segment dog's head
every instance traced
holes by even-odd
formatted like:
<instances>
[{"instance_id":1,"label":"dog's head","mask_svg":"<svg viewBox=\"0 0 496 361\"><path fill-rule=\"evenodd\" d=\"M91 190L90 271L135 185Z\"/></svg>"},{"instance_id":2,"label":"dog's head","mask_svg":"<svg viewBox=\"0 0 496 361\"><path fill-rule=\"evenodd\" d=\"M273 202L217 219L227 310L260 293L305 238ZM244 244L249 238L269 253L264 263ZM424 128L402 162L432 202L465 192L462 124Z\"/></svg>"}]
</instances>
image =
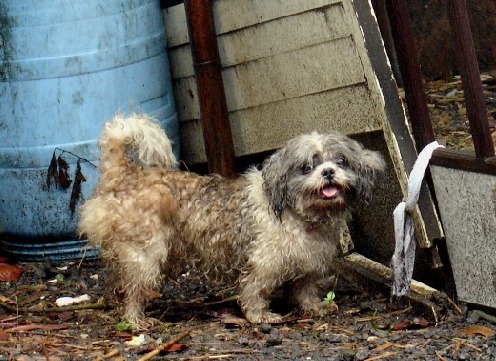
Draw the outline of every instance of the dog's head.
<instances>
[{"instance_id":1,"label":"dog's head","mask_svg":"<svg viewBox=\"0 0 496 361\"><path fill-rule=\"evenodd\" d=\"M312 217L324 214L341 212L350 208L352 203L356 200L367 202L371 198L375 175L385 167L385 163L381 155L377 152L364 149L361 144L345 136L335 132L324 134L319 134L314 132L291 140L281 149L264 161L262 169L262 174L264 181L264 190L274 213L280 219L286 207L290 207L297 213L306 217Z\"/></svg>"}]
</instances>

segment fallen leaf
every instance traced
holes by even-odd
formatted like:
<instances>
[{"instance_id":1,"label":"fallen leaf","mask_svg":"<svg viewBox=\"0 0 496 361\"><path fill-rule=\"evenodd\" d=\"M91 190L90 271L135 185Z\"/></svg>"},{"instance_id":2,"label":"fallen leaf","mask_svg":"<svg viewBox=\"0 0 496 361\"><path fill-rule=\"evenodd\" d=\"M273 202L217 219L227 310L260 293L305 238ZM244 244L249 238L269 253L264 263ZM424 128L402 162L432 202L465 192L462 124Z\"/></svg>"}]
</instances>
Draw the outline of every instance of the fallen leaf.
<instances>
[{"instance_id":1,"label":"fallen leaf","mask_svg":"<svg viewBox=\"0 0 496 361\"><path fill-rule=\"evenodd\" d=\"M390 342L387 342L379 346L374 348L373 350L376 352L384 351L385 350L394 346L394 343Z\"/></svg>"},{"instance_id":2,"label":"fallen leaf","mask_svg":"<svg viewBox=\"0 0 496 361\"><path fill-rule=\"evenodd\" d=\"M422 329L430 326L430 322L423 318L414 318L413 321L408 321L406 320L400 321L396 323L392 326L392 330L394 331L415 330Z\"/></svg>"},{"instance_id":3,"label":"fallen leaf","mask_svg":"<svg viewBox=\"0 0 496 361\"><path fill-rule=\"evenodd\" d=\"M322 325L318 325L313 329L316 331L326 331L328 330L330 326L329 323L325 322L327 323L320 324Z\"/></svg>"},{"instance_id":4,"label":"fallen leaf","mask_svg":"<svg viewBox=\"0 0 496 361\"><path fill-rule=\"evenodd\" d=\"M117 337L121 339L127 340L131 340L132 336L133 336L131 332L121 331L117 331L113 334Z\"/></svg>"},{"instance_id":5,"label":"fallen leaf","mask_svg":"<svg viewBox=\"0 0 496 361\"><path fill-rule=\"evenodd\" d=\"M13 305L17 305L15 304L17 303L8 298L1 295L0 296L0 302L7 304Z\"/></svg>"},{"instance_id":6,"label":"fallen leaf","mask_svg":"<svg viewBox=\"0 0 496 361\"><path fill-rule=\"evenodd\" d=\"M424 318L414 318L413 324L418 326L422 328L426 328L426 327L430 326L430 322Z\"/></svg>"},{"instance_id":7,"label":"fallen leaf","mask_svg":"<svg viewBox=\"0 0 496 361\"><path fill-rule=\"evenodd\" d=\"M74 312L70 311L66 311L62 312L56 312L49 314L50 319L54 320L58 320L64 322L65 322L75 317L75 316Z\"/></svg>"},{"instance_id":8,"label":"fallen leaf","mask_svg":"<svg viewBox=\"0 0 496 361\"><path fill-rule=\"evenodd\" d=\"M10 328L5 330L5 332L22 332L34 330L58 330L67 329L67 325L51 324L28 324L26 325L21 325Z\"/></svg>"},{"instance_id":9,"label":"fallen leaf","mask_svg":"<svg viewBox=\"0 0 496 361\"><path fill-rule=\"evenodd\" d=\"M393 326L388 322L384 320L380 319L374 319L370 321L370 323L371 327L376 331L383 331L390 332Z\"/></svg>"},{"instance_id":10,"label":"fallen leaf","mask_svg":"<svg viewBox=\"0 0 496 361\"><path fill-rule=\"evenodd\" d=\"M8 341L9 339L9 334L7 333L2 329L0 329L0 341Z\"/></svg>"},{"instance_id":11,"label":"fallen leaf","mask_svg":"<svg viewBox=\"0 0 496 361\"><path fill-rule=\"evenodd\" d=\"M14 281L18 280L23 271L23 269L14 265L7 264L5 263L0 263L0 281L7 282Z\"/></svg>"},{"instance_id":12,"label":"fallen leaf","mask_svg":"<svg viewBox=\"0 0 496 361\"><path fill-rule=\"evenodd\" d=\"M358 308L352 308L348 310L345 310L344 313L346 315L355 315L360 313L360 309Z\"/></svg>"},{"instance_id":13,"label":"fallen leaf","mask_svg":"<svg viewBox=\"0 0 496 361\"><path fill-rule=\"evenodd\" d=\"M53 178L55 182L55 183L57 187L58 181L57 164L56 155L55 157L55 152L54 150L52 157L47 173L47 177L46 181L47 189L50 190L51 180L51 178Z\"/></svg>"},{"instance_id":14,"label":"fallen leaf","mask_svg":"<svg viewBox=\"0 0 496 361\"><path fill-rule=\"evenodd\" d=\"M62 156L63 155L60 155L57 160L58 166L58 181L62 188L65 189L69 187L72 181L68 172L69 168L69 165Z\"/></svg>"},{"instance_id":15,"label":"fallen leaf","mask_svg":"<svg viewBox=\"0 0 496 361\"><path fill-rule=\"evenodd\" d=\"M293 329L290 327L284 326L280 328L278 328L278 332L282 335L287 337L289 334L290 333L291 333Z\"/></svg>"},{"instance_id":16,"label":"fallen leaf","mask_svg":"<svg viewBox=\"0 0 496 361\"><path fill-rule=\"evenodd\" d=\"M164 349L168 352L177 352L185 350L189 347L188 346L183 344L177 343L175 343L168 346Z\"/></svg>"},{"instance_id":17,"label":"fallen leaf","mask_svg":"<svg viewBox=\"0 0 496 361\"><path fill-rule=\"evenodd\" d=\"M403 331L408 329L409 323L408 321L400 321L396 323L395 323L392 328L393 331Z\"/></svg>"},{"instance_id":18,"label":"fallen leaf","mask_svg":"<svg viewBox=\"0 0 496 361\"><path fill-rule=\"evenodd\" d=\"M36 293L37 294L30 295L23 299L19 300L18 301L19 306L25 306L36 302L40 300L40 296L44 296L42 294Z\"/></svg>"},{"instance_id":19,"label":"fallen leaf","mask_svg":"<svg viewBox=\"0 0 496 361\"><path fill-rule=\"evenodd\" d=\"M460 351L460 349L463 343L465 343L465 340L459 340L455 342L453 353L453 357L458 358L459 353Z\"/></svg>"},{"instance_id":20,"label":"fallen leaf","mask_svg":"<svg viewBox=\"0 0 496 361\"><path fill-rule=\"evenodd\" d=\"M74 213L75 211L77 202L80 200L81 196L81 183L86 181L86 179L82 173L80 163L80 159L78 159L76 168L75 177L71 194L69 205L71 212Z\"/></svg>"},{"instance_id":21,"label":"fallen leaf","mask_svg":"<svg viewBox=\"0 0 496 361\"><path fill-rule=\"evenodd\" d=\"M468 326L463 329L462 328L459 332L462 334L469 336L481 335L485 337L490 337L494 335L494 331L490 328L485 326L475 325L471 325L473 326Z\"/></svg>"},{"instance_id":22,"label":"fallen leaf","mask_svg":"<svg viewBox=\"0 0 496 361\"><path fill-rule=\"evenodd\" d=\"M28 355L22 354L24 355L19 355L16 359L16 361L36 361Z\"/></svg>"},{"instance_id":23,"label":"fallen leaf","mask_svg":"<svg viewBox=\"0 0 496 361\"><path fill-rule=\"evenodd\" d=\"M385 353L377 356L371 357L366 359L366 361L373 361L385 359L389 357L390 357L394 356L398 354L398 352L387 352Z\"/></svg>"},{"instance_id":24,"label":"fallen leaf","mask_svg":"<svg viewBox=\"0 0 496 361\"><path fill-rule=\"evenodd\" d=\"M449 124L451 119L448 113L444 112L443 112L439 114L438 121L441 124L445 125L445 126Z\"/></svg>"},{"instance_id":25,"label":"fallen leaf","mask_svg":"<svg viewBox=\"0 0 496 361\"><path fill-rule=\"evenodd\" d=\"M333 333L337 333L346 335L351 336L355 335L355 333L351 328L340 326L331 326L331 329Z\"/></svg>"}]
</instances>

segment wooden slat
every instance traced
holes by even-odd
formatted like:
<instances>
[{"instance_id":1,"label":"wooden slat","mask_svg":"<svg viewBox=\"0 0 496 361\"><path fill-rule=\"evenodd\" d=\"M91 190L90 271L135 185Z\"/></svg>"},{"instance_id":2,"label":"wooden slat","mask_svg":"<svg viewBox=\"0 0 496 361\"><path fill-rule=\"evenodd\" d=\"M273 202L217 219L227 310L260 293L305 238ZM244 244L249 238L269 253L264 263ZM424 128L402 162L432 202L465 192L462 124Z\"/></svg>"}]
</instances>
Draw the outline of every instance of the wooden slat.
<instances>
[{"instance_id":1,"label":"wooden slat","mask_svg":"<svg viewBox=\"0 0 496 361\"><path fill-rule=\"evenodd\" d=\"M496 306L495 272L496 268L496 249L494 245L496 230L495 195L496 183L496 176L488 174L480 174L442 167L432 166L431 170L433 178L436 184L440 185L437 190L440 211L446 236L446 243L459 300L495 308Z\"/></svg>"},{"instance_id":2,"label":"wooden slat","mask_svg":"<svg viewBox=\"0 0 496 361\"><path fill-rule=\"evenodd\" d=\"M496 157L493 157L484 159L475 157L473 153L469 153L457 150L444 148L446 149L439 149L435 151L431 159L430 164L446 168L451 168L470 172L496 175Z\"/></svg>"},{"instance_id":3,"label":"wooden slat","mask_svg":"<svg viewBox=\"0 0 496 361\"><path fill-rule=\"evenodd\" d=\"M289 52L328 41L351 36L348 23L345 19L344 11L341 5L337 4L323 8L318 11L310 11L293 16L282 18L277 21L268 22L220 35L217 39L222 66L227 67ZM172 76L177 79L194 75L189 44L168 48L172 66Z\"/></svg>"},{"instance_id":4,"label":"wooden slat","mask_svg":"<svg viewBox=\"0 0 496 361\"><path fill-rule=\"evenodd\" d=\"M216 29L216 33L220 35L257 24L298 14L310 10L323 7L343 2L340 0L281 0L277 1L257 0L216 0L212 2L215 16ZM184 8L185 7L181 4L176 6L168 8L164 10L164 19L166 26L167 41L169 47L177 46L188 42L188 35L185 29L186 18Z\"/></svg>"},{"instance_id":5,"label":"wooden slat","mask_svg":"<svg viewBox=\"0 0 496 361\"><path fill-rule=\"evenodd\" d=\"M352 87L348 87L287 100L267 104L231 112L230 116L236 155L239 156L261 152L281 147L286 140L303 133L310 132L314 130L321 131L335 130L349 134L368 132L382 129L382 119L375 102L371 99L366 84L361 84ZM181 137L189 141L184 142L181 151L184 158L191 163L200 163L205 161L205 156L201 151L203 147L200 129L199 120L190 120L181 123ZM349 111L351 106L354 111Z\"/></svg>"},{"instance_id":6,"label":"wooden slat","mask_svg":"<svg viewBox=\"0 0 496 361\"><path fill-rule=\"evenodd\" d=\"M435 140L429 113L425 92L423 86L423 80L418 61L418 56L415 47L415 41L410 19L408 13L407 5L405 0L386 0L386 5L389 15L390 22L405 90L406 99L412 125L414 138L419 152L428 144Z\"/></svg>"},{"instance_id":7,"label":"wooden slat","mask_svg":"<svg viewBox=\"0 0 496 361\"><path fill-rule=\"evenodd\" d=\"M351 37L320 44L289 53L276 55L276 56L223 69L223 76L227 102L229 111L233 111L269 103L358 84L366 82L361 61ZM180 120L199 118L195 85L194 79L190 77L173 81L175 85L175 97Z\"/></svg>"},{"instance_id":8,"label":"wooden slat","mask_svg":"<svg viewBox=\"0 0 496 361\"><path fill-rule=\"evenodd\" d=\"M451 26L451 31L454 36L454 43L457 62L461 75L465 98L467 112L476 155L479 158L486 158L494 156L495 153L488 122L485 98L483 92L473 40L470 28L465 0L448 0L448 14Z\"/></svg>"}]
</instances>

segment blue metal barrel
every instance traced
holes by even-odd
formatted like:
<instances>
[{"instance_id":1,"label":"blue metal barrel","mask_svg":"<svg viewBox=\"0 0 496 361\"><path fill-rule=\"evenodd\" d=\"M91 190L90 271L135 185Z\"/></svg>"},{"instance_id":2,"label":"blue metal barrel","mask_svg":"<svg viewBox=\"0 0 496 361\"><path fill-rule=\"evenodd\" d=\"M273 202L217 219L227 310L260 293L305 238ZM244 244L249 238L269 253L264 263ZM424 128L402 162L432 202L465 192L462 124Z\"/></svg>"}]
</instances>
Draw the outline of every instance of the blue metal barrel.
<instances>
[{"instance_id":1,"label":"blue metal barrel","mask_svg":"<svg viewBox=\"0 0 496 361\"><path fill-rule=\"evenodd\" d=\"M126 113L143 111L159 119L175 145L176 157L179 150L178 123L173 97L162 15L159 0L0 0L0 233L22 238L43 238L50 242L52 237L74 238L77 225L77 210L73 213L69 206L72 188L47 187L47 173L54 150L57 157L61 154L69 166L69 174L74 184L77 156L97 165L98 159L97 139L104 123L118 111ZM97 168L82 160L80 169L86 180L82 184L81 197L88 198L98 178Z\"/></svg>"}]
</instances>

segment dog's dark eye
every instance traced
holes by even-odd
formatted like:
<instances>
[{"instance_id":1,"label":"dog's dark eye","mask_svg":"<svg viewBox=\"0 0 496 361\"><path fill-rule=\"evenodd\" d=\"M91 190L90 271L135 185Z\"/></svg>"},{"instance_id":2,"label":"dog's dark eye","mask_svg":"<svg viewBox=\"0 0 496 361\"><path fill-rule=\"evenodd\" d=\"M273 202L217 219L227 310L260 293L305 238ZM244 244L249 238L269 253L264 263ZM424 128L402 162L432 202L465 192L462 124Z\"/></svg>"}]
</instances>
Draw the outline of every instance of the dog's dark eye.
<instances>
[{"instance_id":1,"label":"dog's dark eye","mask_svg":"<svg viewBox=\"0 0 496 361\"><path fill-rule=\"evenodd\" d=\"M306 163L301 166L301 172L304 174L309 174L312 170L313 168L311 164Z\"/></svg>"},{"instance_id":2,"label":"dog's dark eye","mask_svg":"<svg viewBox=\"0 0 496 361\"><path fill-rule=\"evenodd\" d=\"M340 156L335 159L335 163L340 166L345 166L347 165L347 161L345 157Z\"/></svg>"},{"instance_id":3,"label":"dog's dark eye","mask_svg":"<svg viewBox=\"0 0 496 361\"><path fill-rule=\"evenodd\" d=\"M323 159L321 155L319 154L315 154L312 158L312 162L314 167L315 167L323 163Z\"/></svg>"}]
</instances>

